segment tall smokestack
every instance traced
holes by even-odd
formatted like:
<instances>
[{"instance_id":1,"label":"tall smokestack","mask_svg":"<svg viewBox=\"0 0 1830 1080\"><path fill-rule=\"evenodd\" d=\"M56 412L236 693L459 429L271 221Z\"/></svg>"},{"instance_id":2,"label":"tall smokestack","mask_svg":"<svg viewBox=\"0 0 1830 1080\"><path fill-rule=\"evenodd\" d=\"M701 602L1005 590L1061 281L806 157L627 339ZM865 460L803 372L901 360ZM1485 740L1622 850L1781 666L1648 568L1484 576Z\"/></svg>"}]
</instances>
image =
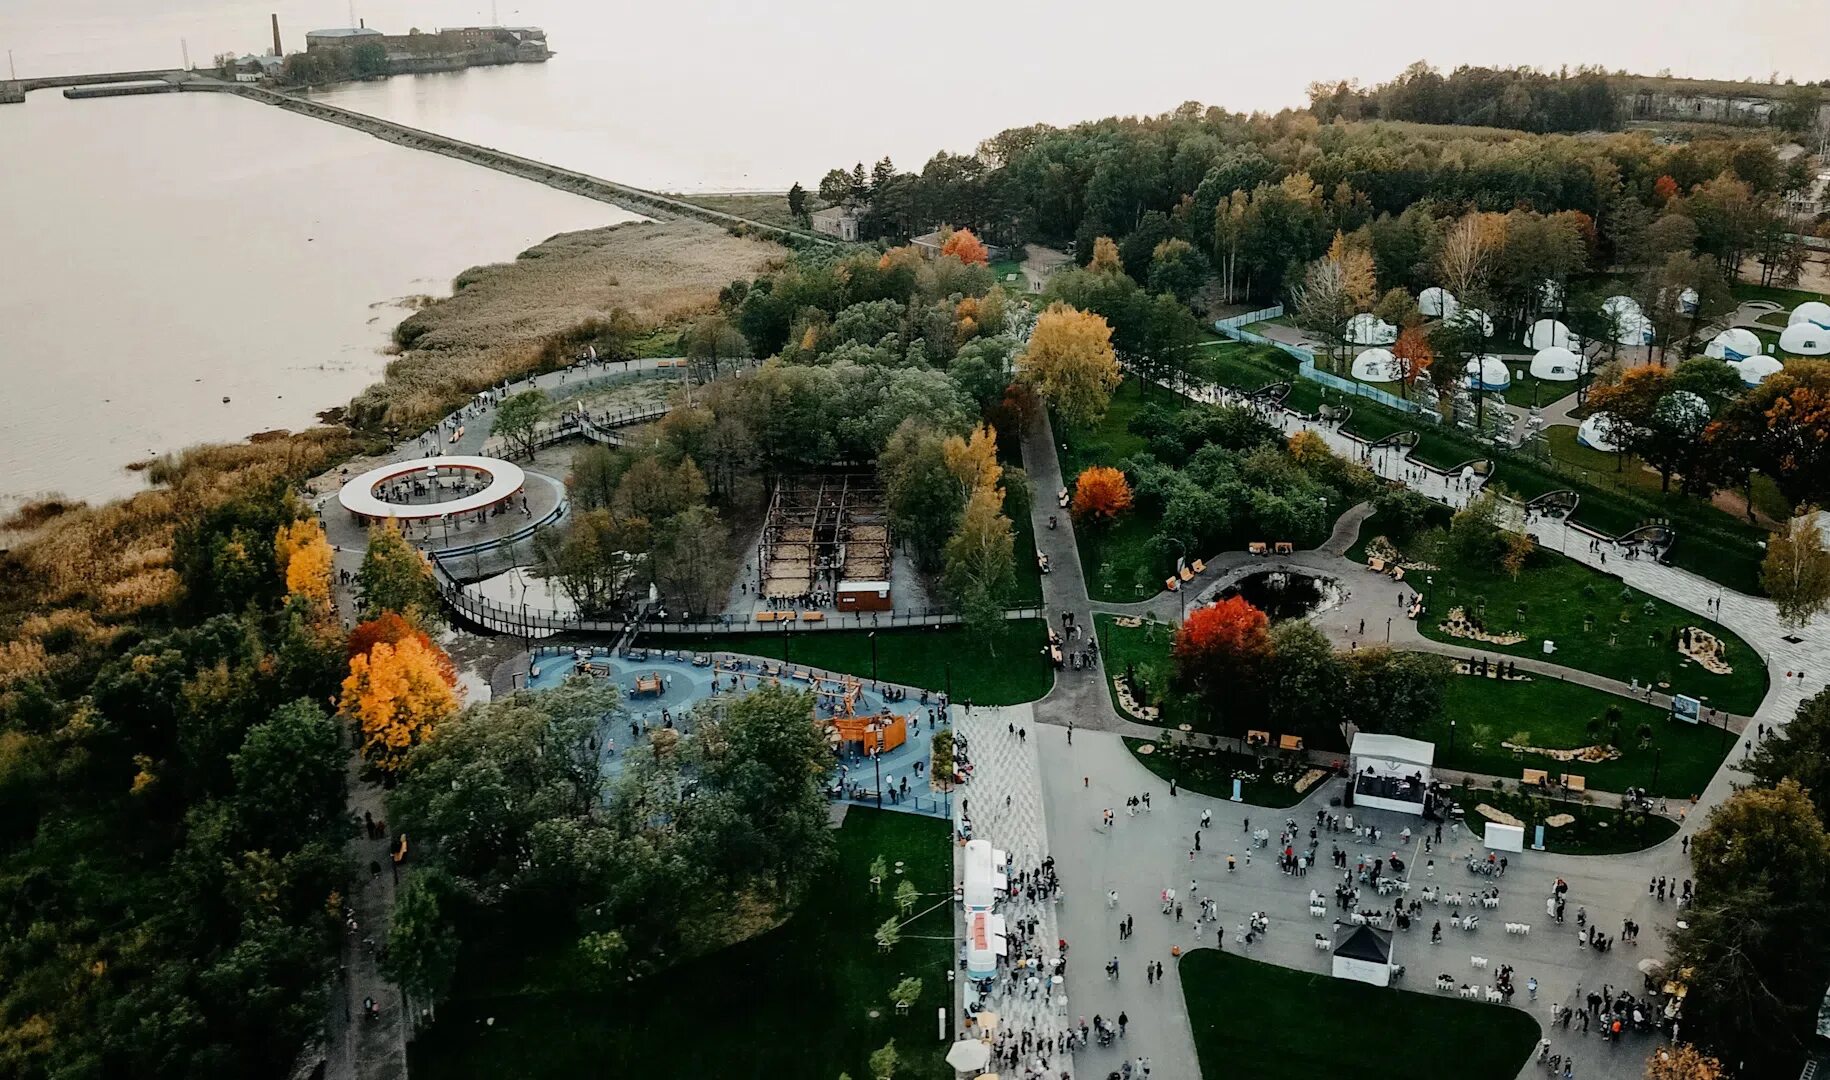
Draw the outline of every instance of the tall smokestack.
<instances>
[{"instance_id":1,"label":"tall smokestack","mask_svg":"<svg viewBox=\"0 0 1830 1080\"><path fill-rule=\"evenodd\" d=\"M270 16L272 25L273 53L274 57L280 57L284 55L281 42L280 29L276 12Z\"/></svg>"}]
</instances>

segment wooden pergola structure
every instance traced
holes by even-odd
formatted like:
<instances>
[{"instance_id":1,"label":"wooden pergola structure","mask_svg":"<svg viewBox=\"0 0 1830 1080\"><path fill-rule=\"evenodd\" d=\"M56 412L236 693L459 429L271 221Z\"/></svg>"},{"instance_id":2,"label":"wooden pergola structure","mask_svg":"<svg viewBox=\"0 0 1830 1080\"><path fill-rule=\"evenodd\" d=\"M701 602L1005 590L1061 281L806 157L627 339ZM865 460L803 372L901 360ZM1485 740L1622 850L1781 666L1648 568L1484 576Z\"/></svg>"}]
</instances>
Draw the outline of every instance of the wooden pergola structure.
<instances>
[{"instance_id":1,"label":"wooden pergola structure","mask_svg":"<svg viewBox=\"0 0 1830 1080\"><path fill-rule=\"evenodd\" d=\"M893 542L883 487L874 474L854 472L789 478L778 483L771 497L759 546L760 594L764 599L797 597L818 590L833 591L840 580L888 581L890 574Z\"/></svg>"}]
</instances>

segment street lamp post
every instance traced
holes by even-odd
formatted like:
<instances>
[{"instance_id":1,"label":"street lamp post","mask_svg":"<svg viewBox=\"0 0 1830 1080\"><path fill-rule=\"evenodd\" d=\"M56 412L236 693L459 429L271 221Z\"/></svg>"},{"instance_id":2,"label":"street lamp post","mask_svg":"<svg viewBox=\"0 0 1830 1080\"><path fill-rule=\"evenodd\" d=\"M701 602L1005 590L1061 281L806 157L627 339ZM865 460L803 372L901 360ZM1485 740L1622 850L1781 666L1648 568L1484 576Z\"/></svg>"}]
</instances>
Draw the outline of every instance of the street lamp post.
<instances>
[{"instance_id":1,"label":"street lamp post","mask_svg":"<svg viewBox=\"0 0 1830 1080\"><path fill-rule=\"evenodd\" d=\"M1655 752L1654 767L1652 773L1652 778L1649 787L1656 788L1658 780L1659 771L1662 760L1662 747L1655 747Z\"/></svg>"},{"instance_id":2,"label":"street lamp post","mask_svg":"<svg viewBox=\"0 0 1830 1080\"><path fill-rule=\"evenodd\" d=\"M1387 621L1385 640L1388 645L1390 643L1391 637L1392 617L1388 616Z\"/></svg>"},{"instance_id":3,"label":"street lamp post","mask_svg":"<svg viewBox=\"0 0 1830 1080\"><path fill-rule=\"evenodd\" d=\"M883 726L881 721L873 721L871 727L876 736L875 743L871 751L874 769L878 809L883 809L883 788L881 776L880 756Z\"/></svg>"},{"instance_id":4,"label":"street lamp post","mask_svg":"<svg viewBox=\"0 0 1830 1080\"><path fill-rule=\"evenodd\" d=\"M1452 718L1450 721L1450 733L1448 750L1451 757L1454 749L1454 745L1456 726L1456 720Z\"/></svg>"},{"instance_id":5,"label":"street lamp post","mask_svg":"<svg viewBox=\"0 0 1830 1080\"><path fill-rule=\"evenodd\" d=\"M873 684L878 680L877 645L877 638L876 631L874 630L868 633L871 647L871 667Z\"/></svg>"},{"instance_id":6,"label":"street lamp post","mask_svg":"<svg viewBox=\"0 0 1830 1080\"><path fill-rule=\"evenodd\" d=\"M1170 542L1175 543L1178 548L1179 558L1176 576L1180 611L1180 621L1186 621L1186 596L1185 589L1186 583L1180 580L1181 563L1186 561L1186 551L1185 546L1181 541L1171 538Z\"/></svg>"}]
</instances>

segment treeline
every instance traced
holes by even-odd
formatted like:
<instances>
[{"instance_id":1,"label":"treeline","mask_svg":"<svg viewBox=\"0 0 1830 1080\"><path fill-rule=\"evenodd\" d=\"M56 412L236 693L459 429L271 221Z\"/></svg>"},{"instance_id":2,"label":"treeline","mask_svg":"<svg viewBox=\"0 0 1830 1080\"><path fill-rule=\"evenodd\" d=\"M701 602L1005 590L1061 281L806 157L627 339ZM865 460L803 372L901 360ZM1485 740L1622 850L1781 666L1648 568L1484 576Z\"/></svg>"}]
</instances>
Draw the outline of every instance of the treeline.
<instances>
[{"instance_id":1,"label":"treeline","mask_svg":"<svg viewBox=\"0 0 1830 1080\"><path fill-rule=\"evenodd\" d=\"M375 42L364 42L348 47L320 47L286 56L282 66L282 79L289 84L309 86L387 74L391 70L385 46Z\"/></svg>"},{"instance_id":2,"label":"treeline","mask_svg":"<svg viewBox=\"0 0 1830 1080\"><path fill-rule=\"evenodd\" d=\"M1041 125L1008 130L984 142L973 156L936 155L920 173L898 172L886 158L873 169L832 170L819 185L822 198L858 209L865 238L895 241L942 223L971 228L993 242L1072 246L1082 264L1092 259L1095 238L1111 236L1125 252L1122 269L1139 282L1150 281L1158 243L1182 240L1221 273L1224 301L1270 301L1284 297L1296 270L1322 253L1335 233L1380 227L1405 215L1450 221L1468 212L1581 213L1593 224L1591 263L1602 267L1625 259L1645 223L1675 194L1688 197L1700 187L1740 184L1749 203L1776 216L1780 198L1814 180L1802 158L1782 164L1765 138L1714 138L1667 146L1637 133L1576 138L1377 123L1324 124L1307 112L1245 117L1191 103L1161 117L1104 119L1061 129ZM1730 241L1721 250L1745 253L1747 243Z\"/></svg>"},{"instance_id":3,"label":"treeline","mask_svg":"<svg viewBox=\"0 0 1830 1080\"><path fill-rule=\"evenodd\" d=\"M0 929L0 1074L22 1078L89 1076L267 1076L283 1074L322 1019L340 929L340 893L347 881L346 751L338 724L325 710L343 660L343 634L330 605L331 548L289 489L287 471L265 465L239 473L221 461L178 463L171 488L101 511L71 510L6 557L5 643L0 650ZM145 555L136 546L175 522L167 550ZM247 447L211 456L251 456Z\"/></svg>"},{"instance_id":4,"label":"treeline","mask_svg":"<svg viewBox=\"0 0 1830 1080\"><path fill-rule=\"evenodd\" d=\"M1526 67L1507 69L1461 66L1446 76L1419 60L1390 81L1366 89L1347 81L1311 84L1308 92L1311 113L1323 122L1386 119L1431 124L1508 128L1538 133L1618 130L1627 112L1607 75L1595 67L1549 73Z\"/></svg>"}]
</instances>

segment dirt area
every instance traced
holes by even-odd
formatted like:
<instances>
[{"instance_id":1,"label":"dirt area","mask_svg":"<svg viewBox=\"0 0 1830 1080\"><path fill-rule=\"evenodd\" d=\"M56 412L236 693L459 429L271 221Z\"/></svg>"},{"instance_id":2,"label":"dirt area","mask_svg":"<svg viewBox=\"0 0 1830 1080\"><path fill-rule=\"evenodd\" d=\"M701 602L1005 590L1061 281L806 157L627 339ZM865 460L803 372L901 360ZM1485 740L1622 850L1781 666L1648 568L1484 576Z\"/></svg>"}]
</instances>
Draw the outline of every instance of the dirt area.
<instances>
[{"instance_id":1,"label":"dirt area","mask_svg":"<svg viewBox=\"0 0 1830 1080\"><path fill-rule=\"evenodd\" d=\"M557 407L568 410L576 409L576 403L582 401L587 409L593 412L612 411L633 411L666 403L671 392L680 387L680 373L671 371L614 375L547 394Z\"/></svg>"},{"instance_id":2,"label":"dirt area","mask_svg":"<svg viewBox=\"0 0 1830 1080\"><path fill-rule=\"evenodd\" d=\"M457 276L452 297L436 301L405 319L394 335L405 351L390 366L385 381L365 391L352 404L353 415L366 420L383 416L408 428L438 417L446 405L492 383L533 370L548 338L622 309L646 327L677 323L712 307L719 289L740 278L749 278L786 258L786 249L770 242L736 237L702 222L682 220L660 223L636 223L558 235L522 253L514 262L473 268Z\"/></svg>"},{"instance_id":3,"label":"dirt area","mask_svg":"<svg viewBox=\"0 0 1830 1080\"><path fill-rule=\"evenodd\" d=\"M1830 254L1819 251L1810 251L1807 256L1798 281L1785 287L1825 294L1830 294ZM1759 283L1761 269L1757 261L1750 259L1742 267L1741 280L1752 283Z\"/></svg>"},{"instance_id":4,"label":"dirt area","mask_svg":"<svg viewBox=\"0 0 1830 1080\"><path fill-rule=\"evenodd\" d=\"M714 210L785 228L800 228L805 227L788 212L787 192L739 192L735 193L677 194L672 197ZM814 209L821 205L815 196L808 194L808 210Z\"/></svg>"}]
</instances>

